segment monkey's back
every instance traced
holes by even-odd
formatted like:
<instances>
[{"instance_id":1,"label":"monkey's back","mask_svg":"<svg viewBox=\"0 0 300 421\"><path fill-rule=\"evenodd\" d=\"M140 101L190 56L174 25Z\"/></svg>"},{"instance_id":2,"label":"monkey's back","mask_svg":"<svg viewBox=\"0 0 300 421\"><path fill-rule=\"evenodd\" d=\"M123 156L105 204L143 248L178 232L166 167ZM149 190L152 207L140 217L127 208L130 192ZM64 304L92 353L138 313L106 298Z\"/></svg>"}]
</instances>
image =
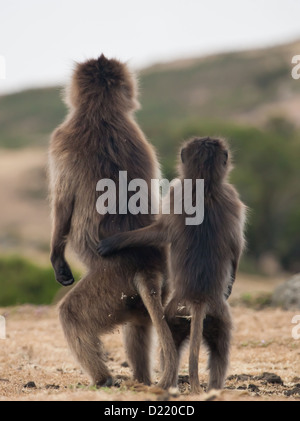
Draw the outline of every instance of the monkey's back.
<instances>
[{"instance_id":1,"label":"monkey's back","mask_svg":"<svg viewBox=\"0 0 300 421\"><path fill-rule=\"evenodd\" d=\"M240 201L237 193L233 186L226 184L220 194L205 200L204 209L204 219L202 224L196 226L184 224L184 219L181 215L177 215L177 236L171 246L171 253L172 267L176 293L183 300L189 301L214 300L218 297L222 296L231 273L231 263L234 257L234 249L243 241L242 222L243 216L243 205Z\"/></svg>"},{"instance_id":2,"label":"monkey's back","mask_svg":"<svg viewBox=\"0 0 300 421\"><path fill-rule=\"evenodd\" d=\"M67 196L75 196L69 237L72 247L87 266L104 260L97 254L96 247L100 240L116 233L136 229L151 224L156 217L150 213L134 215L130 213L124 214L119 214L119 171L127 171L127 185L131 180L139 178L145 180L148 186L148 202L150 207L151 189L150 191L151 178L160 178L159 166L153 149L146 140L134 121L130 119L121 119L110 124L102 122L93 126L82 120L74 118L61 126L53 135L50 150L50 166L52 182ZM151 247L121 252L118 256L107 260L124 264L133 272L153 266L153 270L164 270L165 264L165 255L163 250ZM100 179L109 179L115 182L116 187L116 214L98 214L96 207L96 203L100 193L96 191L96 185Z\"/></svg>"}]
</instances>

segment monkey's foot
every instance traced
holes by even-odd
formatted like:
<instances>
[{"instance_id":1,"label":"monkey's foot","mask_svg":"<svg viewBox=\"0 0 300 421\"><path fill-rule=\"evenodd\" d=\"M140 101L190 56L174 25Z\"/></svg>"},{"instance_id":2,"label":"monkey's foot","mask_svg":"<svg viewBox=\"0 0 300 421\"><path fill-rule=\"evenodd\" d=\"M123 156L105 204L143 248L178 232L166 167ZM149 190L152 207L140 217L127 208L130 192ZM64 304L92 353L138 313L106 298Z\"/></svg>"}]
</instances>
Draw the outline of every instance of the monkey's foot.
<instances>
[{"instance_id":1,"label":"monkey's foot","mask_svg":"<svg viewBox=\"0 0 300 421\"><path fill-rule=\"evenodd\" d=\"M100 380L96 382L96 386L97 388L106 387L112 387L113 385L113 379L111 376L103 380Z\"/></svg>"},{"instance_id":2,"label":"monkey's foot","mask_svg":"<svg viewBox=\"0 0 300 421\"><path fill-rule=\"evenodd\" d=\"M152 384L150 378L146 376L134 376L134 380L138 381L138 382L143 384L149 386Z\"/></svg>"},{"instance_id":3,"label":"monkey's foot","mask_svg":"<svg viewBox=\"0 0 300 421\"><path fill-rule=\"evenodd\" d=\"M202 389L201 390L200 383L198 382L196 382L192 384L192 382L190 386L191 386L191 393L194 394L198 394L200 393Z\"/></svg>"},{"instance_id":4,"label":"monkey's foot","mask_svg":"<svg viewBox=\"0 0 300 421\"><path fill-rule=\"evenodd\" d=\"M157 386L161 388L166 390L170 388L171 387L177 387L177 378L176 381L175 381L168 376L166 377L162 377L158 383Z\"/></svg>"},{"instance_id":5,"label":"monkey's foot","mask_svg":"<svg viewBox=\"0 0 300 421\"><path fill-rule=\"evenodd\" d=\"M55 275L57 281L64 286L68 286L74 283L74 278L71 271L68 266L61 266L58 271L58 272L55 273L56 277Z\"/></svg>"},{"instance_id":6,"label":"monkey's foot","mask_svg":"<svg viewBox=\"0 0 300 421\"><path fill-rule=\"evenodd\" d=\"M224 381L217 381L215 382L209 382L208 386L207 387L207 392L208 392L213 389L216 390L220 390L224 388Z\"/></svg>"}]
</instances>

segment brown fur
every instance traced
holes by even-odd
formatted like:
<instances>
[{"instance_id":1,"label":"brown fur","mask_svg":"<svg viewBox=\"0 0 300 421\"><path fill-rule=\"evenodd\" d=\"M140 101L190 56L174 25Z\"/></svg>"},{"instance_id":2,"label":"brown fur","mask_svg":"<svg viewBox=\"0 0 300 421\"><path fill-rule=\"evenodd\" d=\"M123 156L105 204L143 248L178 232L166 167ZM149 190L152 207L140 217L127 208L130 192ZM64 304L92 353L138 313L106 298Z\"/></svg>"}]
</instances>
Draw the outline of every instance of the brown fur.
<instances>
[{"instance_id":1,"label":"brown fur","mask_svg":"<svg viewBox=\"0 0 300 421\"><path fill-rule=\"evenodd\" d=\"M245 207L238 197L237 191L227 181L227 175L231 167L228 155L228 148L225 141L207 138L196 138L187 142L181 150L181 163L179 169L181 179L192 179L195 184L195 179L204 179L204 222L197 226L185 224L186 214L161 215L160 219L150 226L128 233L121 233L101 242L98 247L98 252L103 256L124 248L140 245L150 246L171 243L171 258L172 280L174 284L174 294L166 309L166 315L178 350L190 331L190 347L189 366L191 390L197 393L200 389L198 375L198 356L202 334L210 350L209 366L210 370L209 388L223 388L228 363L231 328L231 317L226 299L230 292L244 244L243 230L245 217ZM191 326L184 318L191 314ZM171 213L173 208L174 192L171 196ZM194 200L196 192L194 186L193 195Z\"/></svg>"},{"instance_id":2,"label":"brown fur","mask_svg":"<svg viewBox=\"0 0 300 421\"><path fill-rule=\"evenodd\" d=\"M51 247L51 258L57 281L68 286L75 280L64 256L66 244L68 240L87 268L87 273L63 300L60 306L60 320L69 345L81 365L91 377L94 385L111 385L112 379L104 360L99 336L110 331L117 325L127 325L124 329L126 349L136 380L150 384L150 343L151 319L156 329L167 361L160 383L161 387L169 387L176 382L172 367L177 364L177 355L172 336L163 314L162 300L166 299L167 291L166 251L164 247L156 246L127 250L109 259L103 259L95 252L99 241L115 233L147 226L156 220L151 214L126 215L98 214L96 208L97 193L96 186L99 179L110 178L118 185L119 171L128 171L128 183L134 178L143 178L147 183L151 197L150 180L159 177L159 167L154 150L147 141L133 118L133 113L137 105L135 81L125 65L116 60L108 60L103 56L77 65L66 99L70 109L65 121L52 135L49 160L53 218L53 227Z\"/></svg>"}]
</instances>

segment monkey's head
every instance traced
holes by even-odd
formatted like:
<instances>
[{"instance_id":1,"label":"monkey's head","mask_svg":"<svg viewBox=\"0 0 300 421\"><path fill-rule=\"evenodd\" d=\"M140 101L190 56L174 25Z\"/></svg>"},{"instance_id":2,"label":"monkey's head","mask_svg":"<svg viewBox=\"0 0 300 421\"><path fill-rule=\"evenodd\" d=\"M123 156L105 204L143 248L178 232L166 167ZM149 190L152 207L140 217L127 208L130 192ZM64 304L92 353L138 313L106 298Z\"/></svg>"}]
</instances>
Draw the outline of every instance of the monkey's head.
<instances>
[{"instance_id":1,"label":"monkey's head","mask_svg":"<svg viewBox=\"0 0 300 421\"><path fill-rule=\"evenodd\" d=\"M136 80L129 70L126 65L115 59L107 59L103 54L97 59L90 59L82 63L77 63L71 82L66 91L66 103L73 108L84 107L88 109L93 108L101 108L102 113L129 112L137 109L139 105L137 99L137 87Z\"/></svg>"},{"instance_id":2,"label":"monkey's head","mask_svg":"<svg viewBox=\"0 0 300 421\"><path fill-rule=\"evenodd\" d=\"M214 139L207 137L203 138L194 138L186 142L182 148L180 154L183 171L182 171L185 178L203 178L207 182L219 182L224 179L231 169L231 162L227 143L222 139Z\"/></svg>"}]
</instances>

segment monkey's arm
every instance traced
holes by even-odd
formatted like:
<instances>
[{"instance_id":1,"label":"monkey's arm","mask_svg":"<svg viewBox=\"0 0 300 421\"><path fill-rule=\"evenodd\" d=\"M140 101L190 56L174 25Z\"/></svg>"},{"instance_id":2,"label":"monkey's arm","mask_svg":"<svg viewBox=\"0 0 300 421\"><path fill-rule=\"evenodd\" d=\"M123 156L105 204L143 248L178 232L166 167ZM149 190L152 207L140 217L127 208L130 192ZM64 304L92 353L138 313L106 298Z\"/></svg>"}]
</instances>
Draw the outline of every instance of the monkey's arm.
<instances>
[{"instance_id":1,"label":"monkey's arm","mask_svg":"<svg viewBox=\"0 0 300 421\"><path fill-rule=\"evenodd\" d=\"M66 262L64 254L67 241L67 237L70 231L71 221L74 203L74 199L62 200L55 196L53 204L53 229L51 243L51 252L50 257L52 265L54 269L56 280L64 286L69 286L74 282L74 278L67 262Z\"/></svg>"},{"instance_id":2,"label":"monkey's arm","mask_svg":"<svg viewBox=\"0 0 300 421\"><path fill-rule=\"evenodd\" d=\"M227 300L231 294L233 285L235 281L240 259L244 248L244 239L241 231L240 235L237 240L234 241L231 245L231 249L232 253L230 265L230 278L229 283L227 287L227 291L225 292L225 296Z\"/></svg>"},{"instance_id":3,"label":"monkey's arm","mask_svg":"<svg viewBox=\"0 0 300 421\"><path fill-rule=\"evenodd\" d=\"M227 286L227 289L224 294L226 299L227 300L231 294L233 285L235 281L236 277L236 274L238 266L238 259L236 259L234 258L231 262L230 278L229 283Z\"/></svg>"},{"instance_id":4,"label":"monkey's arm","mask_svg":"<svg viewBox=\"0 0 300 421\"><path fill-rule=\"evenodd\" d=\"M161 223L155 223L151 225L143 228L114 235L101 241L98 245L97 248L98 253L102 256L107 256L116 252L122 249L127 248L141 246L160 246L169 242L168 235L167 231Z\"/></svg>"}]
</instances>

